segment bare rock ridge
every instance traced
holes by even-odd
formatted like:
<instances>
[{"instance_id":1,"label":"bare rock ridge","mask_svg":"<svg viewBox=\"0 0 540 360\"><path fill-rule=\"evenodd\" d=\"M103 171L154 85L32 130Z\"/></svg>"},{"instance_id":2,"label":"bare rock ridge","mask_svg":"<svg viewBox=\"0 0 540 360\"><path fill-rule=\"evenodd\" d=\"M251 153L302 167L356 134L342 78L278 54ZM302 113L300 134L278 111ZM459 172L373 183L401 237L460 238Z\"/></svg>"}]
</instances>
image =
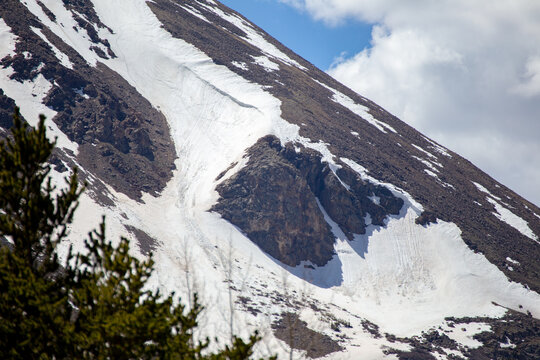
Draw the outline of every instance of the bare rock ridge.
<instances>
[{"instance_id":1,"label":"bare rock ridge","mask_svg":"<svg viewBox=\"0 0 540 360\"><path fill-rule=\"evenodd\" d=\"M388 189L363 181L354 171L344 164L334 173L327 163L323 162L320 153L297 144L288 143L284 147L275 136L266 136L258 141L245 155L250 157L247 165L230 178L218 185L217 189L221 197L212 210L218 212L226 219L241 229L253 241L267 253L286 264L292 266L296 266L305 260L319 266L325 265L334 255L334 236L325 220L317 200L332 219L336 222L349 238L353 241L353 234L364 234L366 225L365 220L369 213L372 224L384 226L384 220L389 214L398 215L403 205L403 200L394 196Z\"/></svg>"}]
</instances>

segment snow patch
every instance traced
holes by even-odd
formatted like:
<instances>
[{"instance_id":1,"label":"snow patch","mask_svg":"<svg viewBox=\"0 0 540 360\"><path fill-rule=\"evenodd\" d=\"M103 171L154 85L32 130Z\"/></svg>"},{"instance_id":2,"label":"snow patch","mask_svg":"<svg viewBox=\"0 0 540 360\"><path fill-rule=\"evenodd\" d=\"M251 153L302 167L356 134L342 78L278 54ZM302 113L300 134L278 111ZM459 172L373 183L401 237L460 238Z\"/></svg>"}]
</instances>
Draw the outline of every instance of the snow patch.
<instances>
[{"instance_id":1,"label":"snow patch","mask_svg":"<svg viewBox=\"0 0 540 360\"><path fill-rule=\"evenodd\" d=\"M84 93L83 88L73 88L72 90L77 94L81 96L86 99L89 99L90 97L90 96Z\"/></svg>"},{"instance_id":2,"label":"snow patch","mask_svg":"<svg viewBox=\"0 0 540 360\"><path fill-rule=\"evenodd\" d=\"M91 48L96 46L106 51L102 44L94 44L91 40L86 30L80 27L73 17L73 13L65 8L62 1L49 1L46 3L47 7L56 17L56 21L51 21L39 5L37 0L27 0L22 3L28 8L28 10L33 14L56 35L75 50L84 58L86 62L92 66L96 66L97 61L103 61Z\"/></svg>"},{"instance_id":3,"label":"snow patch","mask_svg":"<svg viewBox=\"0 0 540 360\"><path fill-rule=\"evenodd\" d=\"M433 159L437 159L437 157L424 149L417 145L413 144L411 144L413 147L427 155L429 157Z\"/></svg>"},{"instance_id":4,"label":"snow patch","mask_svg":"<svg viewBox=\"0 0 540 360\"><path fill-rule=\"evenodd\" d=\"M512 259L509 257L506 258L507 261L512 263L516 265L520 265L520 262Z\"/></svg>"},{"instance_id":5,"label":"snow patch","mask_svg":"<svg viewBox=\"0 0 540 360\"><path fill-rule=\"evenodd\" d=\"M378 205L380 205L380 197L379 197L375 195L372 196L368 198L375 204Z\"/></svg>"},{"instance_id":6,"label":"snow patch","mask_svg":"<svg viewBox=\"0 0 540 360\"><path fill-rule=\"evenodd\" d=\"M491 331L491 325L484 323L480 323L470 322L472 323L459 324L455 324L452 328L446 324L442 328L444 333L450 338L458 343L468 347L468 348L473 349L477 348L483 345L479 340L474 339L474 336L480 333L485 332Z\"/></svg>"},{"instance_id":7,"label":"snow patch","mask_svg":"<svg viewBox=\"0 0 540 360\"><path fill-rule=\"evenodd\" d=\"M44 41L51 47L55 55L62 65L67 68L72 69L73 69L73 65L70 60L68 56L62 52L55 46L51 43L41 31L41 30L37 28L31 27L32 31L35 33Z\"/></svg>"},{"instance_id":8,"label":"snow patch","mask_svg":"<svg viewBox=\"0 0 540 360\"><path fill-rule=\"evenodd\" d=\"M530 228L527 221L516 215L493 199L489 197L485 197L495 208L496 212L491 213L494 215L500 220L506 223L514 228L527 237L536 242L540 244L539 238Z\"/></svg>"},{"instance_id":9,"label":"snow patch","mask_svg":"<svg viewBox=\"0 0 540 360\"><path fill-rule=\"evenodd\" d=\"M358 115L384 133L387 133L386 129L394 133L398 132L391 126L385 123L374 118L369 112L369 108L365 106L356 103L349 97L327 85L317 80L313 79L313 80L333 93L332 100L348 109L357 115Z\"/></svg>"},{"instance_id":10,"label":"snow patch","mask_svg":"<svg viewBox=\"0 0 540 360\"><path fill-rule=\"evenodd\" d=\"M345 95L334 90L335 92L332 98L333 101L343 106L377 128L379 130L384 133L387 133L386 129L394 133L398 133L394 128L387 124L374 118L369 112L369 108L365 106L356 103L350 98Z\"/></svg>"},{"instance_id":11,"label":"snow patch","mask_svg":"<svg viewBox=\"0 0 540 360\"><path fill-rule=\"evenodd\" d=\"M423 164L427 166L430 169L435 172L440 172L439 169L434 166L431 162L416 156L413 156L411 157L419 161Z\"/></svg>"},{"instance_id":12,"label":"snow patch","mask_svg":"<svg viewBox=\"0 0 540 360\"><path fill-rule=\"evenodd\" d=\"M183 6L178 4L177 5L189 13L198 18L208 23L210 23L210 21L205 17L196 9L186 4L186 5Z\"/></svg>"},{"instance_id":13,"label":"snow patch","mask_svg":"<svg viewBox=\"0 0 540 360\"><path fill-rule=\"evenodd\" d=\"M449 158L452 158L452 156L453 155L449 154L448 149L445 148L428 138L426 137L423 138L430 143L432 145L431 148L435 151Z\"/></svg>"},{"instance_id":14,"label":"snow patch","mask_svg":"<svg viewBox=\"0 0 540 360\"><path fill-rule=\"evenodd\" d=\"M512 212L502 205L496 200L498 200L502 202L501 198L494 195L486 188L482 185L475 182L471 182L476 186L478 190L488 195L485 199L489 202L495 207L496 212L492 212L492 214L502 221L513 227L521 233L529 238L534 241L540 244L539 238L530 228L527 221Z\"/></svg>"},{"instance_id":15,"label":"snow patch","mask_svg":"<svg viewBox=\"0 0 540 360\"><path fill-rule=\"evenodd\" d=\"M49 130L47 135L50 140L57 138L57 146L71 150L76 154L78 153L78 144L70 140L58 127L52 120L56 112L42 104L43 99L52 87L52 85L41 73L32 81L28 80L21 82L14 81L9 78L12 73L12 68L0 68L0 83L6 96L12 98L20 109L22 115L28 122L32 126L37 126L40 114L45 115L48 119L45 123Z\"/></svg>"},{"instance_id":16,"label":"snow patch","mask_svg":"<svg viewBox=\"0 0 540 360\"><path fill-rule=\"evenodd\" d=\"M437 175L438 174L436 174L433 172L427 169L424 169L424 173L425 172L430 176L435 178L440 181L440 180Z\"/></svg>"},{"instance_id":17,"label":"snow patch","mask_svg":"<svg viewBox=\"0 0 540 360\"><path fill-rule=\"evenodd\" d=\"M246 63L242 62L232 61L231 64L236 67L241 69L242 70L247 71L249 69Z\"/></svg>"},{"instance_id":18,"label":"snow patch","mask_svg":"<svg viewBox=\"0 0 540 360\"><path fill-rule=\"evenodd\" d=\"M254 46L260 49L264 53L286 64L297 67L302 70L308 70L306 68L288 56L271 43L266 40L262 34L253 28L251 24L235 14L229 14L216 7L209 6L201 3L200 5L229 22L244 32L246 36L242 38Z\"/></svg>"},{"instance_id":19,"label":"snow patch","mask_svg":"<svg viewBox=\"0 0 540 360\"><path fill-rule=\"evenodd\" d=\"M253 57L254 61L254 64L256 64L264 68L266 72L270 72L279 70L279 65L274 62L273 62L265 56L261 56L257 57Z\"/></svg>"},{"instance_id":20,"label":"snow patch","mask_svg":"<svg viewBox=\"0 0 540 360\"><path fill-rule=\"evenodd\" d=\"M482 185L473 181L471 182L476 186L478 190L489 195L492 198L500 201L502 200L501 198L494 195L485 187Z\"/></svg>"}]
</instances>

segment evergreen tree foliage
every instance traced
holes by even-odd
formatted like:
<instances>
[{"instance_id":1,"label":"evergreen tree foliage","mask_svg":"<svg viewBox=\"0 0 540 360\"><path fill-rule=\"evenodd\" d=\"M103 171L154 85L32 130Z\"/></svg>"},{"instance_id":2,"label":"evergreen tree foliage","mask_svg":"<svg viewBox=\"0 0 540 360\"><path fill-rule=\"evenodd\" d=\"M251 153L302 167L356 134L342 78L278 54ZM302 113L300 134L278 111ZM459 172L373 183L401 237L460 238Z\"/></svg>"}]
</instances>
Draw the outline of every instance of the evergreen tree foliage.
<instances>
[{"instance_id":1,"label":"evergreen tree foliage","mask_svg":"<svg viewBox=\"0 0 540 360\"><path fill-rule=\"evenodd\" d=\"M4 359L200 359L223 360L249 359L253 352L253 347L260 339L256 332L247 342L235 336L233 343L218 351L208 352L209 340L197 341L193 336L202 307L194 296L191 308L187 309L175 295L164 296L157 291L146 290L144 285L153 272L153 258L141 261L129 255L129 241L123 237L116 247L105 237L105 220L91 233L85 243L86 251L76 255L70 249L62 264L56 252L57 245L68 238L68 226L72 221L79 197L84 188L80 186L76 168L67 179L67 189L56 189L51 181L49 159L55 144L47 139L43 115L35 129L21 119L20 112L16 108L11 136L0 143L0 238L10 241L9 245L0 246L0 352Z\"/></svg>"}]
</instances>

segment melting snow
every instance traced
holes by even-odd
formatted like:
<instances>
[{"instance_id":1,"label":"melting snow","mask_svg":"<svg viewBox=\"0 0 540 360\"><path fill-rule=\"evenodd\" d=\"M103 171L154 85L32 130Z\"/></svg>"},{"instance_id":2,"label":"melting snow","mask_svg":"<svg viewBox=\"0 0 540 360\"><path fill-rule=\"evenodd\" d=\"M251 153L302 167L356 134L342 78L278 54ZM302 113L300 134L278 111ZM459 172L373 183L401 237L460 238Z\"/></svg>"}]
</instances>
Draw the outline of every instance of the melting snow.
<instances>
[{"instance_id":1,"label":"melting snow","mask_svg":"<svg viewBox=\"0 0 540 360\"><path fill-rule=\"evenodd\" d=\"M313 80L322 86L333 92L332 100L337 103L343 106L362 118L382 132L386 134L388 130L394 133L398 132L391 126L381 121L374 118L369 112L369 108L365 106L356 103L349 97L327 85L319 81Z\"/></svg>"},{"instance_id":2,"label":"melting snow","mask_svg":"<svg viewBox=\"0 0 540 360\"><path fill-rule=\"evenodd\" d=\"M178 4L176 4L180 7L191 14L197 17L206 22L210 23L210 21L199 12L199 11L188 5L187 4L183 6Z\"/></svg>"},{"instance_id":3,"label":"melting snow","mask_svg":"<svg viewBox=\"0 0 540 360\"><path fill-rule=\"evenodd\" d=\"M419 161L428 167L433 171L438 172L440 172L431 162L416 156L411 156L415 159Z\"/></svg>"},{"instance_id":4,"label":"melting snow","mask_svg":"<svg viewBox=\"0 0 540 360\"><path fill-rule=\"evenodd\" d=\"M368 198L375 204L378 205L380 205L380 197L374 195Z\"/></svg>"},{"instance_id":5,"label":"melting snow","mask_svg":"<svg viewBox=\"0 0 540 360\"><path fill-rule=\"evenodd\" d=\"M532 240L540 244L539 238L530 228L527 221L512 212L495 200L501 201L501 198L494 195L492 193L479 183L473 182L473 184L477 187L479 191L486 193L488 196L486 197L487 201L491 203L495 208L496 212L491 213L494 215L500 220L515 228L515 229Z\"/></svg>"},{"instance_id":6,"label":"melting snow","mask_svg":"<svg viewBox=\"0 0 540 360\"><path fill-rule=\"evenodd\" d=\"M482 346L482 342L474 339L474 335L487 331L491 331L491 327L489 324L481 323L476 323L472 322L472 323L459 324L455 324L454 327L451 327L446 324L442 327L444 332L447 336L455 341L468 347L472 349Z\"/></svg>"},{"instance_id":7,"label":"melting snow","mask_svg":"<svg viewBox=\"0 0 540 360\"><path fill-rule=\"evenodd\" d=\"M253 62L258 65L264 67L265 71L270 72L274 71L279 70L279 65L274 62L273 62L265 56L260 56L258 57L254 57L252 58L256 61Z\"/></svg>"},{"instance_id":8,"label":"melting snow","mask_svg":"<svg viewBox=\"0 0 540 360\"><path fill-rule=\"evenodd\" d=\"M0 58L4 58L5 56L14 55L15 53L15 48L17 40L17 37L12 34L11 29L5 22L4 19L0 18Z\"/></svg>"},{"instance_id":9,"label":"melting snow","mask_svg":"<svg viewBox=\"0 0 540 360\"><path fill-rule=\"evenodd\" d=\"M392 132L397 133L395 129L389 125L385 123L374 118L369 112L369 108L365 106L356 103L350 98L340 93L334 93L332 100L336 102L345 107L354 113L358 115L384 133L387 133L386 129Z\"/></svg>"},{"instance_id":10,"label":"melting snow","mask_svg":"<svg viewBox=\"0 0 540 360\"><path fill-rule=\"evenodd\" d=\"M437 157L429 152L425 150L419 146L414 144L412 144L413 147L427 155L429 157L433 159L437 159Z\"/></svg>"},{"instance_id":11,"label":"melting snow","mask_svg":"<svg viewBox=\"0 0 540 360\"><path fill-rule=\"evenodd\" d=\"M425 172L430 176L436 178L438 180L440 180L437 175L438 174L436 174L433 172L427 169L424 169L424 173Z\"/></svg>"},{"instance_id":12,"label":"melting snow","mask_svg":"<svg viewBox=\"0 0 540 360\"><path fill-rule=\"evenodd\" d=\"M51 21L39 5L37 0L26 0L23 3L36 17L56 35L61 38L64 42L76 50L90 65L95 66L98 60L103 60L90 48L96 46L106 51L102 44L93 44L85 29L82 29L75 20L72 13L63 6L63 2L59 1L47 1L45 5L57 17L55 22Z\"/></svg>"},{"instance_id":13,"label":"melting snow","mask_svg":"<svg viewBox=\"0 0 540 360\"><path fill-rule=\"evenodd\" d=\"M514 260L509 257L507 257L506 260L516 265L520 265L519 261Z\"/></svg>"},{"instance_id":14,"label":"melting snow","mask_svg":"<svg viewBox=\"0 0 540 360\"><path fill-rule=\"evenodd\" d=\"M67 136L63 133L51 119L56 115L56 112L42 104L42 100L47 94L53 85L40 74L32 81L19 82L9 80L14 70L10 68L0 68L0 81L1 87L7 97L12 98L21 109L21 113L31 126L37 126L40 114L43 114L50 120L45 123L50 130L48 135L51 140L58 136L57 146L69 149L77 154L78 145L70 141ZM17 39L11 32L11 28L0 17L0 59L5 56L14 54L15 46Z\"/></svg>"},{"instance_id":15,"label":"melting snow","mask_svg":"<svg viewBox=\"0 0 540 360\"><path fill-rule=\"evenodd\" d=\"M449 158L452 158L452 155L449 154L447 149L438 144L426 137L424 137L425 140L429 142L432 146L430 147L432 148L437 152Z\"/></svg>"},{"instance_id":16,"label":"melting snow","mask_svg":"<svg viewBox=\"0 0 540 360\"><path fill-rule=\"evenodd\" d=\"M230 63L234 66L239 68L243 70L247 70L249 69L246 63L242 62L239 62L233 61Z\"/></svg>"},{"instance_id":17,"label":"melting snow","mask_svg":"<svg viewBox=\"0 0 540 360\"><path fill-rule=\"evenodd\" d=\"M268 55L285 63L294 66L303 70L307 70L307 69L291 58L265 39L262 34L253 28L252 25L237 15L233 14L227 14L217 7L200 4L205 8L221 17L237 27L247 34L247 36L242 38L254 46L258 48Z\"/></svg>"},{"instance_id":18,"label":"melting snow","mask_svg":"<svg viewBox=\"0 0 540 360\"><path fill-rule=\"evenodd\" d=\"M472 183L476 186L478 190L487 194L492 198L500 201L502 200L501 198L494 195L486 188L480 184L473 181Z\"/></svg>"},{"instance_id":19,"label":"melting snow","mask_svg":"<svg viewBox=\"0 0 540 360\"><path fill-rule=\"evenodd\" d=\"M64 67L71 69L73 69L73 65L69 59L67 55L62 52L48 40L44 34L42 34L41 30L37 28L31 27L32 31L35 33L51 47L57 58Z\"/></svg>"},{"instance_id":20,"label":"melting snow","mask_svg":"<svg viewBox=\"0 0 540 360\"><path fill-rule=\"evenodd\" d=\"M540 244L538 237L530 228L525 220L520 217L516 215L493 199L489 197L485 198L495 207L496 212L492 212L498 219L504 222L513 227L521 233L529 238L534 241Z\"/></svg>"}]
</instances>

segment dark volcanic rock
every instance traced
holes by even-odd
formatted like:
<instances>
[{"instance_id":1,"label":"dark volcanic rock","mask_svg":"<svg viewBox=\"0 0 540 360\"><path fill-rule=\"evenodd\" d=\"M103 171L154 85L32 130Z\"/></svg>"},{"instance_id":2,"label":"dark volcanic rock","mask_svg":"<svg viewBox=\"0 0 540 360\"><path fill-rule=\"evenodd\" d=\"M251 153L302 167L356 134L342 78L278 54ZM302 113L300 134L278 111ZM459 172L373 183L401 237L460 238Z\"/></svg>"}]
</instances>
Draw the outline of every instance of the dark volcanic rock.
<instances>
[{"instance_id":1,"label":"dark volcanic rock","mask_svg":"<svg viewBox=\"0 0 540 360\"><path fill-rule=\"evenodd\" d=\"M334 254L333 246L334 237L317 203L317 199L328 214L352 240L354 234L364 234L366 225L364 219L367 214L371 215L374 224L383 225L385 217L390 214L398 215L404 200L394 197L386 188L362 181L354 171L345 165L334 174L328 164L323 162L320 153L297 144L287 144L284 148L275 136L266 136L258 141L248 152L249 160L248 164L236 174L216 187L221 197L212 210L218 212L226 219L238 227L253 241L270 255L288 265L295 266L306 259L319 266L327 263ZM348 181L347 185L339 178L338 174ZM373 198L379 199L378 203L374 202Z\"/></svg>"}]
</instances>

